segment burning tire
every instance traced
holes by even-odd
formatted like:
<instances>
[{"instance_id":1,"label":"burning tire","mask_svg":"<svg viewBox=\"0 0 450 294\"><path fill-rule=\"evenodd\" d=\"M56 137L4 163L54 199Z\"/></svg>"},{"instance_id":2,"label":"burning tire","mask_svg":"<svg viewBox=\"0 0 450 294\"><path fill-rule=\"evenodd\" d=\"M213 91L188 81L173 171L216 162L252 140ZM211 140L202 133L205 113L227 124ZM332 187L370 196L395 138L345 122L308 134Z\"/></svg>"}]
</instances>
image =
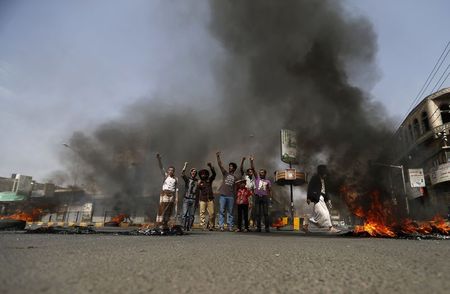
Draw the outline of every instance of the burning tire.
<instances>
[{"instance_id":1,"label":"burning tire","mask_svg":"<svg viewBox=\"0 0 450 294\"><path fill-rule=\"evenodd\" d=\"M24 229L26 225L26 221L9 219L0 219L0 230L22 230Z\"/></svg>"}]
</instances>

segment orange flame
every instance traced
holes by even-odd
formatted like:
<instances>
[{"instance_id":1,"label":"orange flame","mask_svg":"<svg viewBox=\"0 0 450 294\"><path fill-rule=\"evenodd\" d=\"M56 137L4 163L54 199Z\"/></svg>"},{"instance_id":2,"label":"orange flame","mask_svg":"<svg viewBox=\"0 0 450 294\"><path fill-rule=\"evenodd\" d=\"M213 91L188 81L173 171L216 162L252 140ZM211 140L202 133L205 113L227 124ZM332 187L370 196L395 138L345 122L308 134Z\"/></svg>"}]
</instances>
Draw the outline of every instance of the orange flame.
<instances>
[{"instance_id":1,"label":"orange flame","mask_svg":"<svg viewBox=\"0 0 450 294\"><path fill-rule=\"evenodd\" d=\"M112 218L111 217L111 222L113 222L118 223L118 224L123 222L127 216L126 214L120 214L116 216Z\"/></svg>"},{"instance_id":2,"label":"orange flame","mask_svg":"<svg viewBox=\"0 0 450 294\"><path fill-rule=\"evenodd\" d=\"M358 234L365 232L374 237L378 236L382 236L395 237L396 235L394 231L389 227L385 225L379 223L371 222L367 222L362 226L356 226L354 230L355 233Z\"/></svg>"},{"instance_id":3,"label":"orange flame","mask_svg":"<svg viewBox=\"0 0 450 294\"><path fill-rule=\"evenodd\" d=\"M36 208L35 208L30 212L32 213L23 212L25 211L15 210L17 211L13 214L8 216L1 216L0 219L8 219L25 221L30 222L35 221L39 219L42 213L42 209Z\"/></svg>"},{"instance_id":4,"label":"orange flame","mask_svg":"<svg viewBox=\"0 0 450 294\"><path fill-rule=\"evenodd\" d=\"M271 226L275 228L280 228L285 226L283 222L283 219L282 218L278 218Z\"/></svg>"},{"instance_id":5,"label":"orange flame","mask_svg":"<svg viewBox=\"0 0 450 294\"><path fill-rule=\"evenodd\" d=\"M450 227L441 216L437 215L430 222L417 223L410 219L405 219L399 226L393 218L394 213L390 209L390 203L381 203L379 192L375 191L366 196L370 197L371 199L370 207L365 209L358 203L359 196L355 189L348 187L344 187L339 190L352 213L364 220L364 225L355 227L354 232L356 235L363 234L367 234L374 237L395 237L401 234L425 234L438 233L446 235L450 234Z\"/></svg>"},{"instance_id":6,"label":"orange flame","mask_svg":"<svg viewBox=\"0 0 450 294\"><path fill-rule=\"evenodd\" d=\"M450 228L445 221L440 215L436 215L430 222L430 226L435 229L442 234L446 234L446 235L450 233Z\"/></svg>"}]
</instances>

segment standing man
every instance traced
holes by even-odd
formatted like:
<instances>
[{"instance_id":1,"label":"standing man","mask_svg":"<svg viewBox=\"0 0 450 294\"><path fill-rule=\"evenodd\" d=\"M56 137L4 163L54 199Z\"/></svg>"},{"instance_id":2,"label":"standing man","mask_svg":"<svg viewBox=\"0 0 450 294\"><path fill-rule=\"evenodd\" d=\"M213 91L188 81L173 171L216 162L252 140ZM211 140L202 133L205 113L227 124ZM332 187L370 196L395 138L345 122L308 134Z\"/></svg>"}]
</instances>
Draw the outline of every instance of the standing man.
<instances>
[{"instance_id":1,"label":"standing man","mask_svg":"<svg viewBox=\"0 0 450 294\"><path fill-rule=\"evenodd\" d=\"M219 214L219 226L221 231L224 231L224 227L225 211L227 214L227 225L229 231L233 231L233 209L236 189L235 188L235 184L238 178L235 174L237 168L237 164L231 161L228 166L228 171L224 169L220 156L220 152L217 152L216 155L218 164L221 170L223 177L222 184L219 191L220 191L219 205L220 209Z\"/></svg>"},{"instance_id":2,"label":"standing man","mask_svg":"<svg viewBox=\"0 0 450 294\"><path fill-rule=\"evenodd\" d=\"M163 177L163 182L162 189L160 195L160 200L158 212L156 220L157 225L158 225L164 230L168 229L168 223L170 219L175 204L177 184L178 180L175 176L175 169L172 165L166 171L163 166L161 156L158 152L157 157L160 170Z\"/></svg>"},{"instance_id":3,"label":"standing man","mask_svg":"<svg viewBox=\"0 0 450 294\"><path fill-rule=\"evenodd\" d=\"M255 180L255 192L254 192L256 216L257 228L257 232L261 232L261 223L262 215L264 215L264 219L265 229L266 232L270 232L270 223L268 210L269 204L269 200L271 196L271 188L272 182L268 179L266 179L267 173L266 169L260 169L258 174ZM251 169L256 170L254 166L254 158L250 156Z\"/></svg>"},{"instance_id":4,"label":"standing man","mask_svg":"<svg viewBox=\"0 0 450 294\"><path fill-rule=\"evenodd\" d=\"M253 210L255 183L255 172L252 168L248 168L246 171L244 178L245 182L245 188L249 190L251 195L250 196L248 200L249 204L248 209L248 220L250 225L254 227L254 215ZM243 157L241 163L240 168L241 174L244 174L244 163L247 157Z\"/></svg>"},{"instance_id":5,"label":"standing man","mask_svg":"<svg viewBox=\"0 0 450 294\"><path fill-rule=\"evenodd\" d=\"M202 227L204 231L208 229L211 231L214 230L215 224L214 192L213 194L212 184L216 176L216 173L214 168L210 162L208 162L208 166L211 171L211 177L207 169L203 169L199 171L200 180L198 183L198 189L200 209L200 222ZM208 212L209 218L208 223L206 223L206 212Z\"/></svg>"},{"instance_id":6,"label":"standing man","mask_svg":"<svg viewBox=\"0 0 450 294\"><path fill-rule=\"evenodd\" d=\"M186 161L182 170L182 177L185 183L185 191L183 203L183 224L185 231L189 231L193 225L194 219L195 208L197 200L197 188L198 186L197 171L195 168L191 168L190 173L190 177L187 177L185 173L188 163Z\"/></svg>"},{"instance_id":7,"label":"standing man","mask_svg":"<svg viewBox=\"0 0 450 294\"><path fill-rule=\"evenodd\" d=\"M327 189L327 185L328 173L326 165L319 165L317 168L317 174L311 177L311 179L308 185L307 198L307 202L308 206L312 201L314 203L313 216L309 218L309 222L319 227L323 228L327 228L329 232L336 233L340 232L340 230L335 229L332 225L330 214L328 208L332 208L331 200L329 198ZM308 231L308 224L305 228L306 231Z\"/></svg>"}]
</instances>

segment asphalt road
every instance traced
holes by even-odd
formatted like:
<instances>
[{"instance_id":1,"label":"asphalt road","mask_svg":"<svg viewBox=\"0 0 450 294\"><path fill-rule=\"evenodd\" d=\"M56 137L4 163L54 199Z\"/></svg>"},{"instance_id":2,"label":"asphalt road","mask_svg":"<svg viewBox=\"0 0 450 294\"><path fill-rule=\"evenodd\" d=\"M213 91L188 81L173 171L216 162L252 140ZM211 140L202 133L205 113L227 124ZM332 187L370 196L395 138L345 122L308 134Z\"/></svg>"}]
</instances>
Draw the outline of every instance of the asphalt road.
<instances>
[{"instance_id":1,"label":"asphalt road","mask_svg":"<svg viewBox=\"0 0 450 294\"><path fill-rule=\"evenodd\" d=\"M324 236L306 236L290 233L263 233L195 232L186 236L157 237L153 236L8 234L0 233L0 293L181 293L448 293L450 289L449 269L450 241L377 239Z\"/></svg>"}]
</instances>

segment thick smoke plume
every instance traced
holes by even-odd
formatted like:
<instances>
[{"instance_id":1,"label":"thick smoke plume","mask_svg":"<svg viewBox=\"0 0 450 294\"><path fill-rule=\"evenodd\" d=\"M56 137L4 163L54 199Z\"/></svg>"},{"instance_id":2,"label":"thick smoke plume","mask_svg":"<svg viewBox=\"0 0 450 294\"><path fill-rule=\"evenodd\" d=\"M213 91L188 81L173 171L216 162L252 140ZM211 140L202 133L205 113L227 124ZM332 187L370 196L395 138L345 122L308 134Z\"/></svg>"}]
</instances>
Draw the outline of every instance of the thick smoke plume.
<instances>
[{"instance_id":1,"label":"thick smoke plume","mask_svg":"<svg viewBox=\"0 0 450 294\"><path fill-rule=\"evenodd\" d=\"M141 195L156 195L162 180L158 173L155 154L160 152L166 165L173 165L179 170L185 160L200 168L205 167L207 161L215 161L214 152L222 149L224 162L239 161L242 156L255 155L257 166L273 171L281 166L279 162L279 134L281 127L297 130L301 153L300 168L308 172L314 172L314 166L319 163L326 163L337 172L349 175L360 172L370 158L376 157L390 133L390 126L385 121L385 114L380 106L372 102L364 92L351 84L349 73L366 76L375 69L376 37L371 25L366 19L353 17L336 1L210 1L211 15L210 32L223 48L224 55L220 62L215 63L215 79L218 86L217 96L206 103L196 103L193 97L185 97L185 103L173 102L170 97L158 97L140 101L126 109L122 118L102 125L91 132L73 134L70 144L81 158L85 178L94 177L101 190L112 195L128 209L132 209L133 199Z\"/></svg>"}]
</instances>

